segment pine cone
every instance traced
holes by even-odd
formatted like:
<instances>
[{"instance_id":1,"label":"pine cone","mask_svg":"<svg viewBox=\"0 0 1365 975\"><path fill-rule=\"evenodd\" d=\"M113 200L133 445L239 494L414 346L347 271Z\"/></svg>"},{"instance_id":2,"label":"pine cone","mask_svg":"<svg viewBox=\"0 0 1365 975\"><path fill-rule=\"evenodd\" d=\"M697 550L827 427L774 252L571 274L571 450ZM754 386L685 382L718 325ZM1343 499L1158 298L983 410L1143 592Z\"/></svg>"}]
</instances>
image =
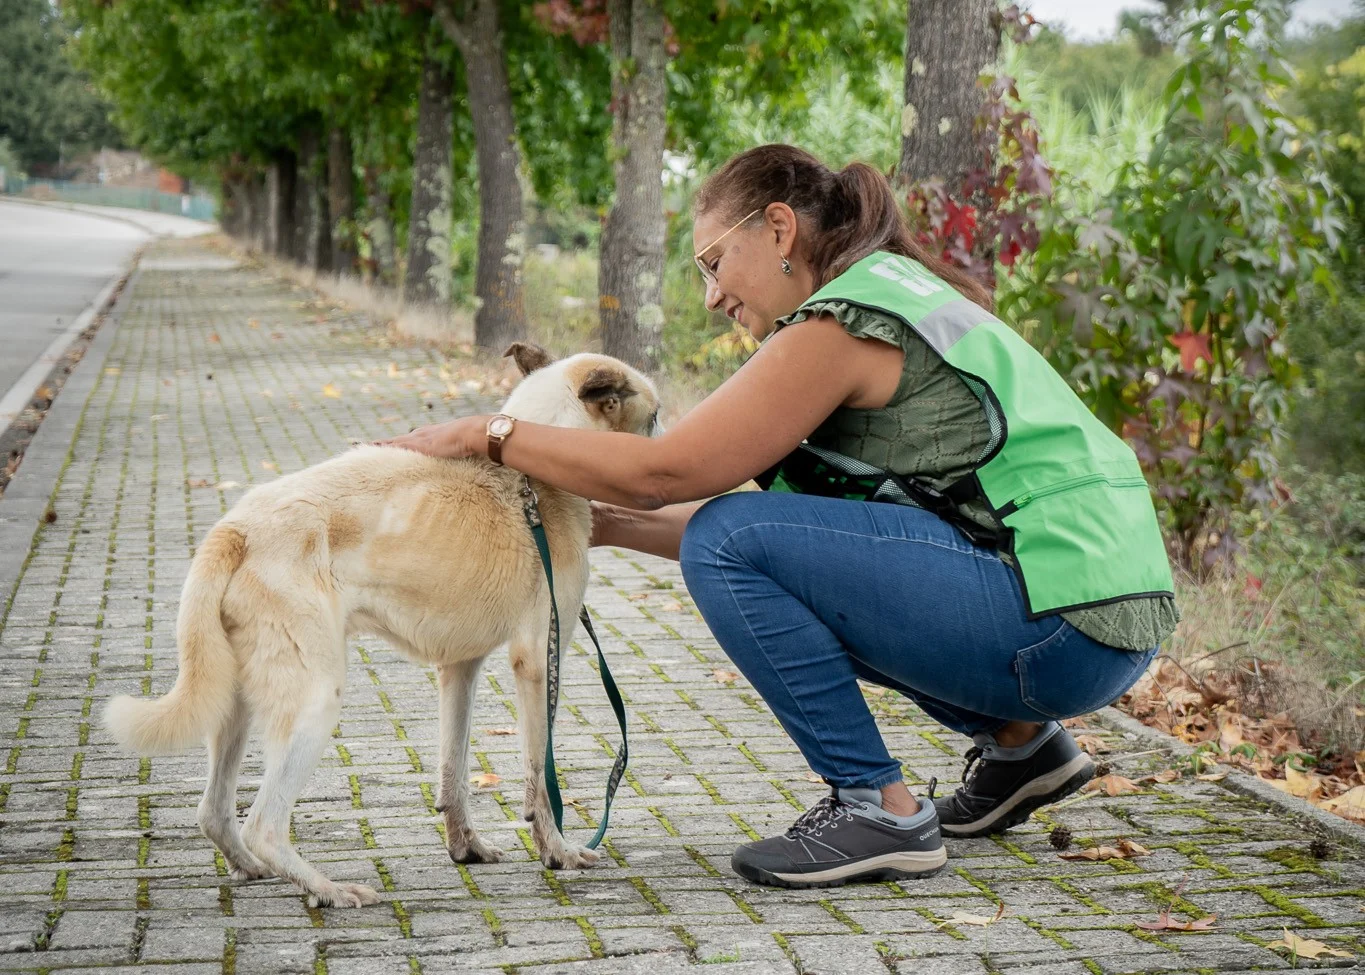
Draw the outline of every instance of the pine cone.
<instances>
[{"instance_id":1,"label":"pine cone","mask_svg":"<svg viewBox=\"0 0 1365 975\"><path fill-rule=\"evenodd\" d=\"M1097 778L1102 778L1112 773L1113 770L1111 765L1107 762L1099 762L1095 767L1094 776Z\"/></svg>"},{"instance_id":2,"label":"pine cone","mask_svg":"<svg viewBox=\"0 0 1365 975\"><path fill-rule=\"evenodd\" d=\"M1319 837L1312 840L1309 847L1309 851L1312 856L1317 859L1324 859L1330 856L1332 849L1330 843L1324 839Z\"/></svg>"},{"instance_id":3,"label":"pine cone","mask_svg":"<svg viewBox=\"0 0 1365 975\"><path fill-rule=\"evenodd\" d=\"M1052 829L1049 835L1049 841L1052 846L1059 850L1064 850L1070 847L1074 838L1071 830L1067 827L1063 825L1058 825Z\"/></svg>"}]
</instances>

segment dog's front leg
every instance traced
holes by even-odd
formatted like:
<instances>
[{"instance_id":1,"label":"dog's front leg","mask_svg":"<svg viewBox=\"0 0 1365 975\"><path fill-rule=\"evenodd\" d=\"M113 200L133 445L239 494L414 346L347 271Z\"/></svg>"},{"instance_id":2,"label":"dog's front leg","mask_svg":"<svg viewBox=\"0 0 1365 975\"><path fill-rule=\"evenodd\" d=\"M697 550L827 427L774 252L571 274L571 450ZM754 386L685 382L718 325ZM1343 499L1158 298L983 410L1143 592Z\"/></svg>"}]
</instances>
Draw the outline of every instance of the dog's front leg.
<instances>
[{"instance_id":1,"label":"dog's front leg","mask_svg":"<svg viewBox=\"0 0 1365 975\"><path fill-rule=\"evenodd\" d=\"M547 723L545 652L543 633L539 647L531 650L530 640L524 644L514 643L511 648L511 661L516 680L516 694L522 740L526 788L525 818L532 822L532 836L543 864L552 869L577 869L592 866L600 858L596 851L568 842L556 827L544 784Z\"/></svg>"},{"instance_id":2,"label":"dog's front leg","mask_svg":"<svg viewBox=\"0 0 1365 975\"><path fill-rule=\"evenodd\" d=\"M504 859L504 851L487 843L478 835L469 821L467 805L469 740L478 673L483 662L482 658L438 667L440 698L440 779L437 807L443 814L448 853L456 863L496 862Z\"/></svg>"}]
</instances>

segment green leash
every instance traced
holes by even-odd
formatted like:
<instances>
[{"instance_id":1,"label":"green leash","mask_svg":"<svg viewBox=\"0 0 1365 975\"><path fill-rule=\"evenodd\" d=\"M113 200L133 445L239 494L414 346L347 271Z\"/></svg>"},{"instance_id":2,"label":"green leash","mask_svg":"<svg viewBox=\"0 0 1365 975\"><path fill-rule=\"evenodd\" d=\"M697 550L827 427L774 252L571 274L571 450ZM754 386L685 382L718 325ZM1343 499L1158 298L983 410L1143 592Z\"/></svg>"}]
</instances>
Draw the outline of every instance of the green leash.
<instances>
[{"instance_id":1,"label":"green leash","mask_svg":"<svg viewBox=\"0 0 1365 975\"><path fill-rule=\"evenodd\" d=\"M547 643L547 717L544 777L545 785L557 830L563 835L563 807L553 749L553 731L558 703L561 657L560 621L554 591L552 567L548 543L538 506L538 500L528 478L523 476L523 513L537 546L549 588L551 604L550 628ZM604 809L596 833L586 845L591 849L599 846L608 827L612 802L628 762L628 743L626 717L623 700L611 673L585 606L580 612L579 619L597 651L599 670L603 685L617 719L622 737L606 787Z\"/></svg>"}]
</instances>

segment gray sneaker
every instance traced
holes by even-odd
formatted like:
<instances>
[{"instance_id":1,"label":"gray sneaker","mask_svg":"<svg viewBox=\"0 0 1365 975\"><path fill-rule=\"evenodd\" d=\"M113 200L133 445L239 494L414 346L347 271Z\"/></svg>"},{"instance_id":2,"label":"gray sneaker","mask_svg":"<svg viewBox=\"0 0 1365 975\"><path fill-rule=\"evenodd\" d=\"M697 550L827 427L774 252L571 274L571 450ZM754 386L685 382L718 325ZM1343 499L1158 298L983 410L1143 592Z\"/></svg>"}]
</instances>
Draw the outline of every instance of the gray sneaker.
<instances>
[{"instance_id":1,"label":"gray sneaker","mask_svg":"<svg viewBox=\"0 0 1365 975\"><path fill-rule=\"evenodd\" d=\"M783 835L741 845L732 856L732 870L754 883L787 888L834 887L853 881L871 882L930 876L942 869L947 859L933 802L922 801L920 812L911 817L893 817L871 802L853 798L866 790L836 790L803 813Z\"/></svg>"}]
</instances>

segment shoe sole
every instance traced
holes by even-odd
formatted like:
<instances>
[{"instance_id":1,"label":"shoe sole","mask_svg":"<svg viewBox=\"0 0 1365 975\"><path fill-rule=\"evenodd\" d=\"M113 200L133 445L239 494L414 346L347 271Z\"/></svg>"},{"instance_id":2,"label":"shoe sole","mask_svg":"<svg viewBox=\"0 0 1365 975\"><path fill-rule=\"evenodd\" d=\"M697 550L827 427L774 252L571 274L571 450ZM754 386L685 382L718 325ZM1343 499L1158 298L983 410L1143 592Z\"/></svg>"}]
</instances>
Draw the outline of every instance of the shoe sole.
<instances>
[{"instance_id":1,"label":"shoe sole","mask_svg":"<svg viewBox=\"0 0 1365 975\"><path fill-rule=\"evenodd\" d=\"M851 882L877 882L928 877L938 873L947 862L947 850L941 847L934 851L890 853L822 871L802 873L775 873L749 864L732 862L732 869L743 878L762 885L793 889L838 887Z\"/></svg>"},{"instance_id":2,"label":"shoe sole","mask_svg":"<svg viewBox=\"0 0 1365 975\"><path fill-rule=\"evenodd\" d=\"M1038 809L1058 801L1076 791L1094 776L1094 766L1085 755L1078 755L1069 762L1050 773L1032 780L985 816L967 823L952 824L940 821L941 833L957 838L971 838L999 833L1024 822Z\"/></svg>"}]
</instances>

